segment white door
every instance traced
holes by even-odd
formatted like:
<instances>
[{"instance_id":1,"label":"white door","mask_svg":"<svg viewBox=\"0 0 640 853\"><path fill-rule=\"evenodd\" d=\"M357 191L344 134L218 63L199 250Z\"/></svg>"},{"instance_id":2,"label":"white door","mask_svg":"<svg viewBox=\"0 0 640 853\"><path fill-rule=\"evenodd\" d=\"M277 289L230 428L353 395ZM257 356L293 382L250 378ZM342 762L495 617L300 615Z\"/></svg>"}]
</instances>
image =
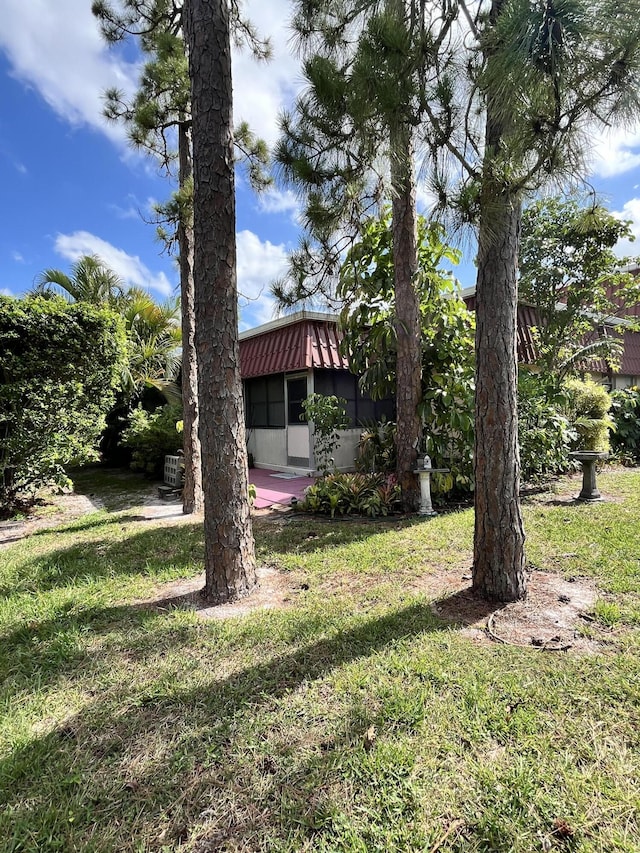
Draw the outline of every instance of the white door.
<instances>
[{"instance_id":1,"label":"white door","mask_svg":"<svg viewBox=\"0 0 640 853\"><path fill-rule=\"evenodd\" d=\"M304 413L302 402L308 396L307 381L307 375L287 377L286 384L287 398L286 402L287 412L287 464L291 466L310 467L310 441L308 424L300 419L300 415Z\"/></svg>"}]
</instances>

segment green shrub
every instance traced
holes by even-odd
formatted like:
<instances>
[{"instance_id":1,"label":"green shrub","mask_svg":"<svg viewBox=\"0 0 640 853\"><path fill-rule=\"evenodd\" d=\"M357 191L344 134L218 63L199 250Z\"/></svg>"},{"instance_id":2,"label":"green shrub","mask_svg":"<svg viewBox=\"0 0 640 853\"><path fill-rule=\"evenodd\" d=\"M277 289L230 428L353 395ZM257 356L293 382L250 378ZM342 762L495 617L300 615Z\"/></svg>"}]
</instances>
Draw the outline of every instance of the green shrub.
<instances>
[{"instance_id":1,"label":"green shrub","mask_svg":"<svg viewBox=\"0 0 640 853\"><path fill-rule=\"evenodd\" d=\"M131 468L153 476L162 476L165 455L175 455L182 447L180 424L182 416L182 408L177 405L165 405L150 413L139 406L131 413L129 426L123 433L122 443L132 450Z\"/></svg>"},{"instance_id":2,"label":"green shrub","mask_svg":"<svg viewBox=\"0 0 640 853\"><path fill-rule=\"evenodd\" d=\"M335 473L319 478L316 483L305 490L305 499L297 504L297 509L306 512L325 514L332 516L357 514L374 517L400 511L401 505L401 491L394 475L354 473Z\"/></svg>"},{"instance_id":3,"label":"green shrub","mask_svg":"<svg viewBox=\"0 0 640 853\"><path fill-rule=\"evenodd\" d=\"M393 473L396 469L396 447L395 443L396 429L396 423L388 421L383 421L379 423L374 422L367 425L360 436L355 463L356 468L359 472L372 473Z\"/></svg>"},{"instance_id":4,"label":"green shrub","mask_svg":"<svg viewBox=\"0 0 640 853\"><path fill-rule=\"evenodd\" d=\"M301 402L304 413L301 418L312 422L314 430L314 452L317 469L322 472L335 468L332 456L340 440L339 430L347 428L350 424L345 409L347 402L344 398L333 395L325 395L314 393Z\"/></svg>"},{"instance_id":5,"label":"green shrub","mask_svg":"<svg viewBox=\"0 0 640 853\"><path fill-rule=\"evenodd\" d=\"M81 303L70 304L61 298L30 297L23 299L0 297L0 505L5 515L18 500L47 484L65 485L69 482L64 469L70 464L80 464L97 458L96 444L105 425L105 415L112 405L125 359L126 345L122 320L109 309Z\"/></svg>"},{"instance_id":6,"label":"green shrub","mask_svg":"<svg viewBox=\"0 0 640 853\"><path fill-rule=\"evenodd\" d=\"M640 390L636 387L612 392L611 397L612 401L610 413L616 428L610 438L612 446L617 456L624 462L634 464L640 461Z\"/></svg>"},{"instance_id":7,"label":"green shrub","mask_svg":"<svg viewBox=\"0 0 640 853\"><path fill-rule=\"evenodd\" d=\"M609 447L609 432L615 428L614 422L608 414L611 404L611 397L605 387L591 380L570 379L565 385L568 398L568 415L576 432L575 449L591 451L607 451Z\"/></svg>"},{"instance_id":8,"label":"green shrub","mask_svg":"<svg viewBox=\"0 0 640 853\"><path fill-rule=\"evenodd\" d=\"M556 392L553 387L537 375L522 371L519 377L518 388L519 441L522 481L530 483L542 482L546 477L568 470L569 465L569 451L577 436L564 412L567 402L567 397Z\"/></svg>"}]
</instances>

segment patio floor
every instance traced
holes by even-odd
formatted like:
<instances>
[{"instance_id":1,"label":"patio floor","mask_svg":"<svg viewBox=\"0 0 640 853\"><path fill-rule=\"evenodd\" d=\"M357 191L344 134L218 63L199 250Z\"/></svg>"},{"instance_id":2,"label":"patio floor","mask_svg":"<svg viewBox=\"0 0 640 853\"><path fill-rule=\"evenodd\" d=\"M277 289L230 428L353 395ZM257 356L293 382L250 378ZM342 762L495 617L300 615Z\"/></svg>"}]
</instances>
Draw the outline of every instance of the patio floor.
<instances>
[{"instance_id":1,"label":"patio floor","mask_svg":"<svg viewBox=\"0 0 640 853\"><path fill-rule=\"evenodd\" d=\"M249 472L249 482L255 485L257 493L254 506L259 509L267 508L275 504L281 504L288 505L293 497L301 501L305 489L314 482L314 478L307 476L294 476L267 469L251 468Z\"/></svg>"}]
</instances>

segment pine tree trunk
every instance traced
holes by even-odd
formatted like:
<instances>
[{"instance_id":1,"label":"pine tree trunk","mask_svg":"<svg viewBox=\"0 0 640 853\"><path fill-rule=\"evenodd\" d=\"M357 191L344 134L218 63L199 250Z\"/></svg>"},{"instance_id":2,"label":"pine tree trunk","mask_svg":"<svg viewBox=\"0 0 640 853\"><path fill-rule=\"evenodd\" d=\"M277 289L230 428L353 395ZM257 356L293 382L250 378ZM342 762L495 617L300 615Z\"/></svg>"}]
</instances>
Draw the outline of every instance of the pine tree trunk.
<instances>
[{"instance_id":1,"label":"pine tree trunk","mask_svg":"<svg viewBox=\"0 0 640 853\"><path fill-rule=\"evenodd\" d=\"M421 435L421 423L418 411L421 395L422 362L419 301L416 290L417 256L417 227L416 194L411 133L410 127L401 125L391 131L392 219L397 348L396 389L396 424L397 471L402 493L403 509L410 513L418 508L420 493L417 477L413 472L416 466L417 448Z\"/></svg>"},{"instance_id":2,"label":"pine tree trunk","mask_svg":"<svg viewBox=\"0 0 640 853\"><path fill-rule=\"evenodd\" d=\"M516 277L520 222L520 203L494 181L485 196L491 200L482 213L480 225L476 301L476 400L475 423L475 514L473 590L484 598L500 601L518 600L526 595L524 531L519 498L520 463L519 458L517 413L517 288Z\"/></svg>"},{"instance_id":3,"label":"pine tree trunk","mask_svg":"<svg viewBox=\"0 0 640 853\"><path fill-rule=\"evenodd\" d=\"M199 403L199 427L203 459L203 468L206 598L215 603L231 601L249 593L256 585L254 544L248 497L248 475L243 403L239 363L235 232L234 158L232 128L232 90L228 0L189 0L185 4L185 33L188 46L192 101L194 173L194 274Z\"/></svg>"},{"instance_id":4,"label":"pine tree trunk","mask_svg":"<svg viewBox=\"0 0 640 853\"><path fill-rule=\"evenodd\" d=\"M477 594L490 600L506 602L521 599L526 595L524 532L519 496L520 474L517 409L517 275L521 214L519 195L509 187L503 153L511 129L502 107L500 91L489 91L487 96L485 142L478 245L478 272L476 294L476 385L474 469L475 481L475 509L473 589ZM490 21L494 27L505 0L491 0ZM494 60L493 47L490 42L485 57L489 71Z\"/></svg>"},{"instance_id":5,"label":"pine tree trunk","mask_svg":"<svg viewBox=\"0 0 640 853\"><path fill-rule=\"evenodd\" d=\"M203 509L201 448L198 432L198 398L197 363L195 345L195 316L193 270L193 228L192 219L183 210L178 227L178 236L180 267L182 321L182 378L184 475L183 498L183 514L199 513ZM179 187L183 188L192 175L191 148L189 133L185 124L181 123L178 129L179 174Z\"/></svg>"}]
</instances>

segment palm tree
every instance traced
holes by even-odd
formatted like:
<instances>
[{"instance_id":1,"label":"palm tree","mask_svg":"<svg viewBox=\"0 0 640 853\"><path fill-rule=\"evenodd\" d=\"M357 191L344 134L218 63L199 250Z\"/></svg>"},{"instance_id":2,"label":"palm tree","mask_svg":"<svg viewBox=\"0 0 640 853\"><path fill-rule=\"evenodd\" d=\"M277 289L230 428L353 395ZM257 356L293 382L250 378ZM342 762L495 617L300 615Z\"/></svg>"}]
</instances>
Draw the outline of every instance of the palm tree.
<instances>
[{"instance_id":1,"label":"palm tree","mask_svg":"<svg viewBox=\"0 0 640 853\"><path fill-rule=\"evenodd\" d=\"M147 291L138 287L127 287L123 280L96 255L84 255L72 265L70 275L56 269L47 269L38 276L32 293L45 296L59 295L71 302L82 302L109 307L123 317L128 340L129 357L122 376L122 390L129 401L140 396L145 387L154 387L171 403L181 403L181 393L176 381L179 373L181 354L180 299L175 296L158 305Z\"/></svg>"},{"instance_id":2,"label":"palm tree","mask_svg":"<svg viewBox=\"0 0 640 853\"><path fill-rule=\"evenodd\" d=\"M35 286L32 292L39 295L57 294L63 296L68 302L85 302L95 305L106 304L117 309L126 289L123 280L96 255L83 255L71 266L71 276L57 269L46 269L37 276Z\"/></svg>"},{"instance_id":3,"label":"palm tree","mask_svg":"<svg viewBox=\"0 0 640 853\"><path fill-rule=\"evenodd\" d=\"M157 304L146 291L140 288L130 288L123 297L120 311L124 319L129 345L129 357L123 378L123 388L133 396L138 396L145 387L156 387L169 402L177 403L181 402L181 391L176 382L181 363L181 348L180 301L179 297L168 298L163 304Z\"/></svg>"}]
</instances>

